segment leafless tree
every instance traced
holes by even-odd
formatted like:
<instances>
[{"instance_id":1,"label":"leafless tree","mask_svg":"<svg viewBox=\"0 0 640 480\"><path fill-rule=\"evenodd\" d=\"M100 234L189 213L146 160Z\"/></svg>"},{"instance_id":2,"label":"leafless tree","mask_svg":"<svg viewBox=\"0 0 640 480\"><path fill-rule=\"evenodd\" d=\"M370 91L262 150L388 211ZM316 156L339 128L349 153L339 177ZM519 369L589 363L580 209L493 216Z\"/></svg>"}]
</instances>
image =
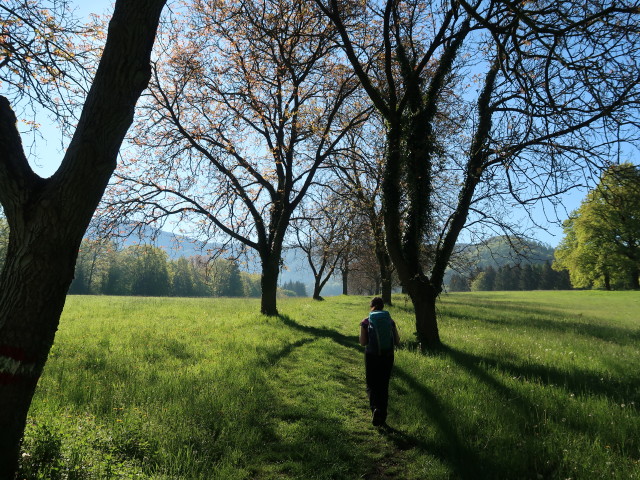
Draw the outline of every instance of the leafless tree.
<instances>
[{"instance_id":1,"label":"leafless tree","mask_svg":"<svg viewBox=\"0 0 640 480\"><path fill-rule=\"evenodd\" d=\"M365 116L349 98L359 87L355 77L341 62L332 41L334 30L327 19L306 2L298 0L271 0L239 1L229 0L215 3L195 1L185 18L175 20L171 30L165 33L164 61L155 65L151 93L141 109L141 119L135 132L136 154L129 157L120 169L110 191L108 203L112 220L151 223L170 218L199 237L216 238L224 235L237 245L260 256L262 268L262 313L277 315L276 294L283 246L291 217L313 183L318 170L340 146L345 133Z\"/></svg>"},{"instance_id":2,"label":"leafless tree","mask_svg":"<svg viewBox=\"0 0 640 480\"><path fill-rule=\"evenodd\" d=\"M425 2L416 0L356 1L345 0L316 0L316 4L337 27L344 52L373 104L384 119L387 150L384 163L383 208L387 249L415 308L417 333L423 346L439 346L440 340L436 316L436 299L441 291L444 274L462 229L483 218L500 196L508 195L515 203L526 206L555 196L583 183L607 163L620 139L636 140L638 113L640 4L636 1L590 0L557 2L543 1L466 0ZM446 210L441 224L434 213L444 193ZM429 245L429 262L421 261L424 245Z\"/></svg>"},{"instance_id":3,"label":"leafless tree","mask_svg":"<svg viewBox=\"0 0 640 480\"><path fill-rule=\"evenodd\" d=\"M295 236L294 248L301 250L305 255L314 277L313 299L322 301L321 292L328 281L333 275L345 254L351 248L354 212L350 209L350 205L341 201L342 199L334 194L328 189L318 190L318 198L312 202L308 202L304 209L293 223Z\"/></svg>"},{"instance_id":4,"label":"leafless tree","mask_svg":"<svg viewBox=\"0 0 640 480\"><path fill-rule=\"evenodd\" d=\"M384 127L380 117L372 114L366 123L351 131L347 137L347 148L333 158L332 167L341 186L337 191L343 202L350 205L353 210L359 212L359 218L367 224L358 229L361 237L358 242L354 242L353 252L373 257L377 262L377 272L374 276L378 279L380 290L374 293L380 293L385 304L392 305L392 293L393 265L387 249L384 231L384 223L381 200L384 158L385 152L384 138L378 134ZM355 260L361 265L371 262L355 255Z\"/></svg>"}]
</instances>

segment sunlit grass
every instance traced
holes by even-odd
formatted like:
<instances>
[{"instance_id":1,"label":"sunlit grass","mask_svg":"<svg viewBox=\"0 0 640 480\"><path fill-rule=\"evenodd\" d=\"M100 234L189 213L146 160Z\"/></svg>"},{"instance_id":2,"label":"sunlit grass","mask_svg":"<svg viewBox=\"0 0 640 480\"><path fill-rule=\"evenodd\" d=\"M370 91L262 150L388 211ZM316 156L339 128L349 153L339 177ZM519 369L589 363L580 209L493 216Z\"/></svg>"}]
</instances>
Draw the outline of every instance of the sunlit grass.
<instances>
[{"instance_id":1,"label":"sunlit grass","mask_svg":"<svg viewBox=\"0 0 640 480\"><path fill-rule=\"evenodd\" d=\"M25 478L298 479L594 478L640 478L640 418L637 405L640 400L640 295L636 292L499 292L444 295L440 307L440 329L445 348L428 356L415 350L411 305L400 295L391 309L405 342L396 355L388 429L379 431L371 426L364 391L361 347L357 344L357 324L367 311L367 298L339 297L320 302L304 299L283 299L279 305L282 316L273 319L256 314L260 305L255 300L69 297L54 347L31 410L23 465Z\"/></svg>"}]
</instances>

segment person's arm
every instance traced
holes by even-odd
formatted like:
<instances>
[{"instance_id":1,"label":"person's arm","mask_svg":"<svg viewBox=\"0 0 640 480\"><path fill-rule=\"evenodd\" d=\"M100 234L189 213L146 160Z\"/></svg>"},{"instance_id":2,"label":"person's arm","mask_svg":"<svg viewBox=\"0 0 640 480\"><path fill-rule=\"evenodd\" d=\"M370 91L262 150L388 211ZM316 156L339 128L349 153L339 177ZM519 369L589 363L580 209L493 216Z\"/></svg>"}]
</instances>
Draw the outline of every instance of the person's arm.
<instances>
[{"instance_id":1,"label":"person's arm","mask_svg":"<svg viewBox=\"0 0 640 480\"><path fill-rule=\"evenodd\" d=\"M361 324L360 327L359 341L360 345L364 346L368 345L369 340L368 337L368 331L367 327Z\"/></svg>"},{"instance_id":2,"label":"person's arm","mask_svg":"<svg viewBox=\"0 0 640 480\"><path fill-rule=\"evenodd\" d=\"M400 342L400 339L398 330L396 325L394 321L393 327L394 343L395 346L399 346Z\"/></svg>"}]
</instances>

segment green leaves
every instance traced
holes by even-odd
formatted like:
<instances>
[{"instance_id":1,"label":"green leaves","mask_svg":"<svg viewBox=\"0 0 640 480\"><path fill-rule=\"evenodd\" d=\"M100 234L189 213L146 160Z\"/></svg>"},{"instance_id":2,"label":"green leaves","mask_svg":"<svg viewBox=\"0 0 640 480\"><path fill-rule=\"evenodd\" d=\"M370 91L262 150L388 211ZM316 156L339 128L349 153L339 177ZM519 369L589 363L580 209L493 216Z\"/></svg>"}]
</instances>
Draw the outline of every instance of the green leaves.
<instances>
[{"instance_id":1,"label":"green leaves","mask_svg":"<svg viewBox=\"0 0 640 480\"><path fill-rule=\"evenodd\" d=\"M599 185L589 193L579 208L564 224L565 237L556 251L555 268L569 270L573 287L586 288L638 288L638 273L640 269L640 168L631 164L623 164L610 167L602 176Z\"/></svg>"}]
</instances>

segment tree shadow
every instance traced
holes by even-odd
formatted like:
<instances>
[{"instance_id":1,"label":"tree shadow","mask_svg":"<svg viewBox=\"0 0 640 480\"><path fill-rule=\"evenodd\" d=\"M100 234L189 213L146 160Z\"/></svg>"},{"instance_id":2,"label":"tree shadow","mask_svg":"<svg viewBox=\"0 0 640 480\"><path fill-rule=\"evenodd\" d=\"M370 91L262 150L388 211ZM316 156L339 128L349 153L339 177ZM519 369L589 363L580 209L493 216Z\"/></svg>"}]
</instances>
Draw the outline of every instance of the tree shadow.
<instances>
[{"instance_id":1,"label":"tree shadow","mask_svg":"<svg viewBox=\"0 0 640 480\"><path fill-rule=\"evenodd\" d=\"M559 309L538 307L534 307L528 303L511 303L500 307L502 312L513 310L522 319L520 324L541 330L553 332L575 334L581 336L590 337L624 346L637 344L640 339L640 329L635 330L602 324L600 319L593 317L585 317L581 314L575 314L571 316L580 318L580 321L570 320L557 321L551 317L562 318L567 316L567 312ZM517 322L511 319L502 320L483 316L477 313L478 308L495 308L495 304L490 305L456 301L447 302L445 316L462 320L474 320L489 324L504 325ZM475 313L470 315L450 310L455 306L472 308Z\"/></svg>"},{"instance_id":2,"label":"tree shadow","mask_svg":"<svg viewBox=\"0 0 640 480\"><path fill-rule=\"evenodd\" d=\"M603 378L601 373L587 370L574 365L567 369L537 363L529 364L519 363L519 357L508 359L470 353L445 344L437 350L425 352L428 356L439 356L447 358L485 385L503 401L496 403L496 413L505 426L510 424L515 435L522 435L532 458L520 458L501 460L481 452L463 435L466 428L456 425L455 405L448 405L422 382L398 365L394 367L393 376L418 396L424 412L437 432L435 439L427 440L389 425L379 431L400 451L416 449L439 460L450 468L454 478L469 479L492 478L508 478L512 474L526 477L534 472L553 476L562 459L549 458L545 465L540 464L536 453L542 446L537 444L529 429L538 422L536 415L539 409L516 389L509 387L501 378L514 378L521 382L560 387L569 394L598 396L620 403L631 400L640 401L638 394L639 374L627 375L625 379ZM355 336L348 336L329 328L303 325L284 315L279 317L286 326L317 338L327 338L344 347L362 352ZM612 336L628 333L621 329L599 325L587 326L584 334L610 341ZM546 319L534 319L532 323L542 329L554 331L573 331L586 325L578 322L571 322L563 326ZM564 426L582 434L590 434L589 422L576 417L573 421L567 422ZM402 350L420 352L417 342L405 341L401 346ZM516 445L504 447L508 453ZM548 315L548 311L539 308L540 313ZM502 411L502 402L510 406ZM541 459L547 454L540 450Z\"/></svg>"},{"instance_id":3,"label":"tree shadow","mask_svg":"<svg viewBox=\"0 0 640 480\"><path fill-rule=\"evenodd\" d=\"M281 349L277 351L273 352L269 352L259 361L259 365L263 367L272 367L285 358L291 354L295 349L299 348L316 341L318 338L309 338L307 337L286 345Z\"/></svg>"},{"instance_id":4,"label":"tree shadow","mask_svg":"<svg viewBox=\"0 0 640 480\"><path fill-rule=\"evenodd\" d=\"M327 338L332 340L342 346L360 351L362 347L359 344L356 336L351 337L340 333L338 331L328 328L314 327L300 324L287 315L280 314L278 316L282 322L282 323L291 328L319 338Z\"/></svg>"},{"instance_id":5,"label":"tree shadow","mask_svg":"<svg viewBox=\"0 0 640 480\"><path fill-rule=\"evenodd\" d=\"M596 395L608 398L619 403L630 400L630 392L637 392L637 386L640 382L640 375L636 374L624 380L619 380L611 378L604 378L600 375L574 366L571 372L555 367L539 364L521 365L498 359L474 354L462 351L450 346L444 346L441 351L459 365L501 394L505 395L511 392L486 371L487 368L495 368L509 376L534 383L551 386L559 386L575 395Z\"/></svg>"},{"instance_id":6,"label":"tree shadow","mask_svg":"<svg viewBox=\"0 0 640 480\"><path fill-rule=\"evenodd\" d=\"M447 413L448 408L435 394L400 367L395 366L393 376L401 380L411 389L418 394L424 406L423 411L437 428L443 442L427 442L406 433L390 427L380 430L399 450L406 450L410 448L417 448L434 456L450 466L457 478L473 480L483 478L491 472L497 471L497 465L493 465L489 459L482 459L459 434L452 421L453 415Z\"/></svg>"},{"instance_id":7,"label":"tree shadow","mask_svg":"<svg viewBox=\"0 0 640 480\"><path fill-rule=\"evenodd\" d=\"M446 414L447 408L436 395L396 364L392 375L402 381L419 395L424 406L424 411L429 417L440 433L442 441L427 442L400 430L387 425L379 430L397 449L402 450L418 449L424 453L437 458L448 465L454 471L457 478L466 479L478 479L481 473L495 471L495 466L491 465L486 459L482 460L467 444L464 439L460 437L454 427L450 416ZM355 337L350 337L328 328L322 328L303 325L286 315L279 315L280 319L286 326L317 337L329 339L344 347L362 352L362 348L357 342Z\"/></svg>"}]
</instances>

